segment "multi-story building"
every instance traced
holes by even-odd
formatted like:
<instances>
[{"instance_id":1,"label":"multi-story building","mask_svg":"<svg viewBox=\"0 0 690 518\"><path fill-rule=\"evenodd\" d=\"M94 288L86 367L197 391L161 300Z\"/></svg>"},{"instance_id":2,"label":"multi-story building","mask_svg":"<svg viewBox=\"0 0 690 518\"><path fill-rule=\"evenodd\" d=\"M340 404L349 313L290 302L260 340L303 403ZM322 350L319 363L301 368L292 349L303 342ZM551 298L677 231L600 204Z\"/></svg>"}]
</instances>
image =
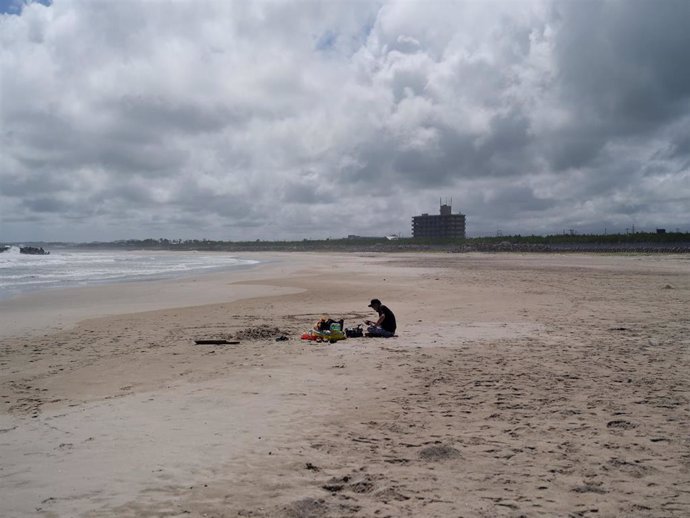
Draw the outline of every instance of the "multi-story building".
<instances>
[{"instance_id":1,"label":"multi-story building","mask_svg":"<svg viewBox=\"0 0 690 518\"><path fill-rule=\"evenodd\" d=\"M451 204L440 204L440 215L423 214L412 218L412 234L414 238L465 238L465 215L460 213L456 214L452 214Z\"/></svg>"}]
</instances>

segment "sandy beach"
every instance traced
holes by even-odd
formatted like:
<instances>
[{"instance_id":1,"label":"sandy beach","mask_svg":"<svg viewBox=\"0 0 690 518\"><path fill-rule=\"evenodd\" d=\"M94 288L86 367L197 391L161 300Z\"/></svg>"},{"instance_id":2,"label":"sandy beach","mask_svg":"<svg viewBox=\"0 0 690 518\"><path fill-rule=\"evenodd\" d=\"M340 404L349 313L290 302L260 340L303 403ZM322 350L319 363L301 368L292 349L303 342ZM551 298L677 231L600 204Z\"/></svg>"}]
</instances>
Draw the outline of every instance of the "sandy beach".
<instances>
[{"instance_id":1,"label":"sandy beach","mask_svg":"<svg viewBox=\"0 0 690 518\"><path fill-rule=\"evenodd\" d=\"M264 263L238 272L207 274L174 281L155 281L42 292L0 302L0 515L4 517L128 517L151 516L232 517L392 517L597 516L684 517L690 515L690 263L688 255L420 254L387 255L252 254ZM344 319L348 327L375 316L366 304L377 296L397 314L397 339L350 339L333 344L316 344L298 339L323 313ZM194 345L197 338L238 339L239 345Z\"/></svg>"}]
</instances>

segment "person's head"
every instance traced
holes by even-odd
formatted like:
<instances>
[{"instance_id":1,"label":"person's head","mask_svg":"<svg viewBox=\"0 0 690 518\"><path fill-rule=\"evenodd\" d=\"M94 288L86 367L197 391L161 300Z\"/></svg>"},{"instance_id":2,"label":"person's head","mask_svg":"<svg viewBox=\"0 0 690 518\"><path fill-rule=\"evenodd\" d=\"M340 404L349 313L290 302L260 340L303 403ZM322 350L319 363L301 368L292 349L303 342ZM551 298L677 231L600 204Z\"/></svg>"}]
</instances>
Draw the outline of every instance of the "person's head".
<instances>
[{"instance_id":1,"label":"person's head","mask_svg":"<svg viewBox=\"0 0 690 518\"><path fill-rule=\"evenodd\" d=\"M372 299L368 307L370 307L376 311L381 307L381 301L378 299Z\"/></svg>"}]
</instances>

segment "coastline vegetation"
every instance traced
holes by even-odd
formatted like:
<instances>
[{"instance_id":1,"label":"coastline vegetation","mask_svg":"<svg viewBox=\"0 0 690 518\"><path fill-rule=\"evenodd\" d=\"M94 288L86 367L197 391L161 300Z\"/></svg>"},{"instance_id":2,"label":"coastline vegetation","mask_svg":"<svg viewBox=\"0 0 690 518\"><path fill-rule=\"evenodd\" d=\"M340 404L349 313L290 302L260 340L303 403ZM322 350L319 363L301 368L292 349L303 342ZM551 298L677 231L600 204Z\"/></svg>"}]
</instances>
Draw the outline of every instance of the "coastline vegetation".
<instances>
[{"instance_id":1,"label":"coastline vegetation","mask_svg":"<svg viewBox=\"0 0 690 518\"><path fill-rule=\"evenodd\" d=\"M690 252L690 233L682 232L656 233L639 232L620 234L558 234L542 236L532 235L489 236L460 239L433 239L370 237L352 236L345 238L311 239L276 241L235 241L199 239L186 240L161 238L133 239L104 242L72 243L31 243L47 247L65 247L87 249L103 249L189 251L295 251L396 252L430 250L454 252L485 251L533 251L537 252L562 251L629 251Z\"/></svg>"}]
</instances>

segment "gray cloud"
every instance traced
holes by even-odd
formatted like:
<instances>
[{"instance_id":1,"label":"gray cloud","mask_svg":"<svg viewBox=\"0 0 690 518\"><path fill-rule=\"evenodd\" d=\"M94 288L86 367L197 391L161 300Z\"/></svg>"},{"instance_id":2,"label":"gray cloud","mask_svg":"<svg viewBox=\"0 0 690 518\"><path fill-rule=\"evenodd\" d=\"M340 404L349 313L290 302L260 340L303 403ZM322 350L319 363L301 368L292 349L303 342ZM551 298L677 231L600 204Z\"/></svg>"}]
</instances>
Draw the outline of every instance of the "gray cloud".
<instances>
[{"instance_id":1,"label":"gray cloud","mask_svg":"<svg viewBox=\"0 0 690 518\"><path fill-rule=\"evenodd\" d=\"M690 6L685 0L657 2L598 1L448 2L383 1L379 2L97 2L56 0L52 5L29 4L17 15L0 15L0 221L3 240L54 239L82 240L159 236L235 239L295 238L409 232L411 215L434 211L439 197L453 196L455 209L467 213L469 234L503 232L558 232L567 227L589 230L668 227L689 229L690 183L690 40L686 27Z\"/></svg>"},{"instance_id":2,"label":"gray cloud","mask_svg":"<svg viewBox=\"0 0 690 518\"><path fill-rule=\"evenodd\" d=\"M690 90L690 54L684 51L689 42L686 20L690 18L690 3L674 0L667 2L616 2L586 1L582 9L570 1L553 5L554 16L558 23L555 50L558 62L560 103L576 117L553 136L562 138L562 144L553 156L555 168L559 169L586 164L595 157L611 140L642 136L649 138L687 112Z\"/></svg>"}]
</instances>

